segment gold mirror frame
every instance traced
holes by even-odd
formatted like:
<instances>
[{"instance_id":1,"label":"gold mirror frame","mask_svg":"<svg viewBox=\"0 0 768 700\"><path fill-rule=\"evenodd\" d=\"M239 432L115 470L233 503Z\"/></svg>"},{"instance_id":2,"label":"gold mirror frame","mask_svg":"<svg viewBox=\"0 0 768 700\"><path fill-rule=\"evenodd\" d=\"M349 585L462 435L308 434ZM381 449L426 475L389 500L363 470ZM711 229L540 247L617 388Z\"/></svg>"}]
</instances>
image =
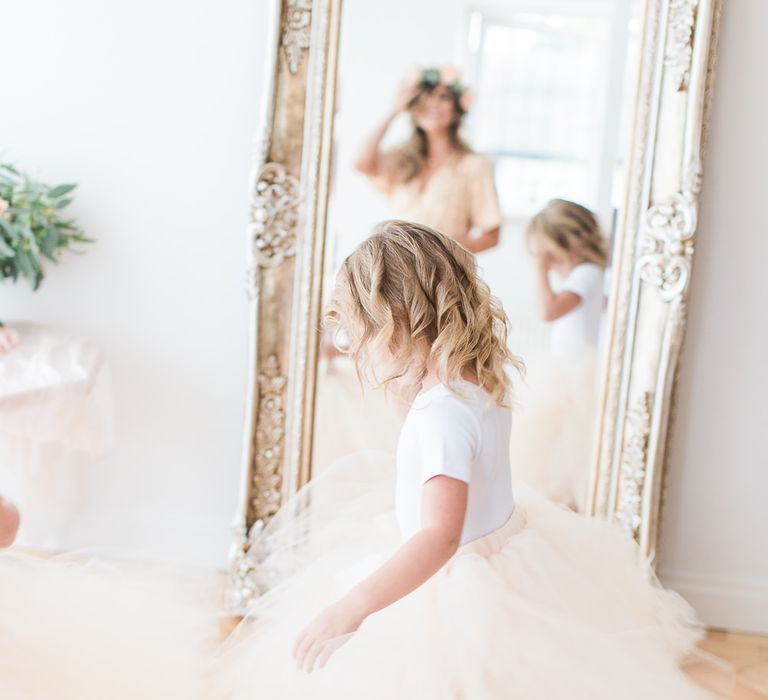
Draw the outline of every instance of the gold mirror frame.
<instances>
[{"instance_id":1,"label":"gold mirror frame","mask_svg":"<svg viewBox=\"0 0 768 700\"><path fill-rule=\"evenodd\" d=\"M702 176L703 149L712 85L720 0L644 0L643 33L624 207L617 231L595 454L588 505L589 514L616 520L632 533L648 556L655 557L664 468L676 379L685 327ZM315 391L325 228L328 201L341 0L271 0L261 138L253 171L247 244L251 342L239 504L231 553L233 609L243 609L259 591L257 570L266 553L258 550L256 536L285 500L309 480Z\"/></svg>"}]
</instances>

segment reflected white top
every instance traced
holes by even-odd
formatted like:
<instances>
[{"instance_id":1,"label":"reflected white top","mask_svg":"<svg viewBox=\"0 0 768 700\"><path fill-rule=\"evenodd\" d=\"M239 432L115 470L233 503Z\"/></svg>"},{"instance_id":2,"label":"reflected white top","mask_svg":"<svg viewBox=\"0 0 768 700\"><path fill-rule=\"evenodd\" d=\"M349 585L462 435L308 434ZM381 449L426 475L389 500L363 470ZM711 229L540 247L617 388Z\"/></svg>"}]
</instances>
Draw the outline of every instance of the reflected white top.
<instances>
[{"instance_id":1,"label":"reflected white top","mask_svg":"<svg viewBox=\"0 0 768 700\"><path fill-rule=\"evenodd\" d=\"M554 357L569 358L578 358L597 349L603 303L604 269L593 263L581 263L574 266L565 279L551 272L548 279L553 292L571 291L581 297L581 303L570 312L552 322L551 327L551 351Z\"/></svg>"},{"instance_id":2,"label":"reflected white top","mask_svg":"<svg viewBox=\"0 0 768 700\"><path fill-rule=\"evenodd\" d=\"M469 382L461 381L454 386L463 396L458 396L444 385L439 384L417 396L404 422L399 439L397 456L396 514L402 538L406 540L421 530L422 485L434 476L444 475L469 483L468 505L460 544L477 539L497 529L509 519L514 508L509 453L511 410L494 404L485 391Z\"/></svg>"}]
</instances>

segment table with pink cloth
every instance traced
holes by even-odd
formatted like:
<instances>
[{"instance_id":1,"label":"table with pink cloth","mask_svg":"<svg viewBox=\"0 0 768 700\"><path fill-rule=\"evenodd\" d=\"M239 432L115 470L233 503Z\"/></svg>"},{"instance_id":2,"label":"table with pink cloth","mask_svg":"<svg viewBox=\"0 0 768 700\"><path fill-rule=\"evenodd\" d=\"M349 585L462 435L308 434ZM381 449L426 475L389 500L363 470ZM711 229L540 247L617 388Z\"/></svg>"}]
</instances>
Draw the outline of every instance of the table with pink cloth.
<instances>
[{"instance_id":1,"label":"table with pink cloth","mask_svg":"<svg viewBox=\"0 0 768 700\"><path fill-rule=\"evenodd\" d=\"M111 451L113 441L112 406L109 373L103 352L95 345L75 334L31 324L6 323L18 331L20 341L16 347L0 356L0 492L16 501L22 514L22 525L17 542L23 546L45 549L57 549L67 523L82 504L85 493L83 483L88 467Z\"/></svg>"}]
</instances>

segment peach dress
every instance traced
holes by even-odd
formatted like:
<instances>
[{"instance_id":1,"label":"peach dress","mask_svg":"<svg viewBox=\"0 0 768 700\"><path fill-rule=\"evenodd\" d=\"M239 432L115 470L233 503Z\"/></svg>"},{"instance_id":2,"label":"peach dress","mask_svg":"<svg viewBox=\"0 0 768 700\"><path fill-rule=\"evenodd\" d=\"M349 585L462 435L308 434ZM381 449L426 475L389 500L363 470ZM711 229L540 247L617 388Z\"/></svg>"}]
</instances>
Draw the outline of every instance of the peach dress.
<instances>
[{"instance_id":1,"label":"peach dress","mask_svg":"<svg viewBox=\"0 0 768 700\"><path fill-rule=\"evenodd\" d=\"M374 178L374 184L389 199L393 215L397 218L426 225L453 238L464 236L472 230L486 231L499 227L502 222L498 199L493 178L492 167L486 158L476 153L456 154L430 177L425 184L418 177L404 184L396 184L387 176Z\"/></svg>"}]
</instances>

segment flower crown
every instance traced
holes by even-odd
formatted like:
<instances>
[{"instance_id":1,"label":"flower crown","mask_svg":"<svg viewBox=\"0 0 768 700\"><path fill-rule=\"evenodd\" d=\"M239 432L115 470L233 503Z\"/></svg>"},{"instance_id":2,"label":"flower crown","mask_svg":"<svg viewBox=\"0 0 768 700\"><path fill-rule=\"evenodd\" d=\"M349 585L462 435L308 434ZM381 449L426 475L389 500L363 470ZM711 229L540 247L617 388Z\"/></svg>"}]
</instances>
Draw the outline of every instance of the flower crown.
<instances>
[{"instance_id":1,"label":"flower crown","mask_svg":"<svg viewBox=\"0 0 768 700\"><path fill-rule=\"evenodd\" d=\"M433 89L439 85L443 85L450 89L457 98L461 108L464 112L468 112L474 102L474 96L467 86L462 84L459 70L451 65L440 67L413 68L408 77L408 83L414 86L422 86L426 88Z\"/></svg>"}]
</instances>

